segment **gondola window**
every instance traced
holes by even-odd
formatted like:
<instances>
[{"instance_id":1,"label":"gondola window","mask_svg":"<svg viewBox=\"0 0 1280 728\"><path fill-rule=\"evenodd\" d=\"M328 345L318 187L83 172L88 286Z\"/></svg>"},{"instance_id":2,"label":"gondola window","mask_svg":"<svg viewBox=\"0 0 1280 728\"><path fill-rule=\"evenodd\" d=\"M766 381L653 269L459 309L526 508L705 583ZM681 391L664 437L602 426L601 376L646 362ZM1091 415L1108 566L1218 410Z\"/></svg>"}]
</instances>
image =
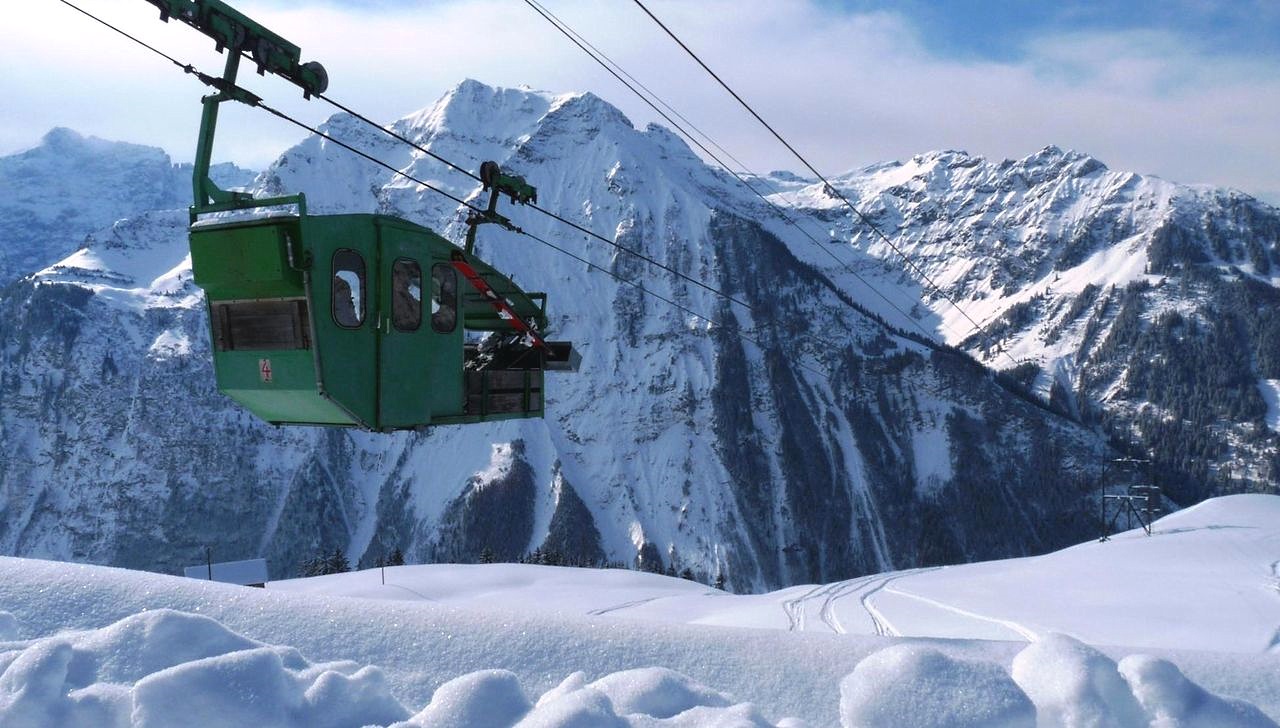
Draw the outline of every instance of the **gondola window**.
<instances>
[{"instance_id":1,"label":"gondola window","mask_svg":"<svg viewBox=\"0 0 1280 728\"><path fill-rule=\"evenodd\" d=\"M364 300L365 290L365 262L358 252L350 249L338 249L333 256L332 307L333 319L341 326L347 328L357 328L362 324L365 314Z\"/></svg>"},{"instance_id":2,"label":"gondola window","mask_svg":"<svg viewBox=\"0 0 1280 728\"><path fill-rule=\"evenodd\" d=\"M439 333L450 333L455 329L457 318L457 279L455 270L448 264L441 263L433 266L432 273L432 328Z\"/></svg>"}]
</instances>

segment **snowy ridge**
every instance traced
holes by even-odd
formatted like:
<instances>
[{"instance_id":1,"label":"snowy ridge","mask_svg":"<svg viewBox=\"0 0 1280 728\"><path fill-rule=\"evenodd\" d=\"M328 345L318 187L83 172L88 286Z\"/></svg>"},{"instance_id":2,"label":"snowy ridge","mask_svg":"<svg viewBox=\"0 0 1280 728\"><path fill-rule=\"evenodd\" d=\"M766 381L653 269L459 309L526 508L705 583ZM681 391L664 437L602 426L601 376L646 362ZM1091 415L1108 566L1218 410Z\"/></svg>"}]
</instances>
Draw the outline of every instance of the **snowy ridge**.
<instances>
[{"instance_id":1,"label":"snowy ridge","mask_svg":"<svg viewBox=\"0 0 1280 728\"><path fill-rule=\"evenodd\" d=\"M952 150L920 154L905 162L883 163L831 179L834 185L943 290L945 298L912 270L903 271L897 253L812 180L772 175L773 200L817 217L810 228L829 233L848 261L909 311L923 295L928 309L914 311L921 323L995 368L1009 369L1019 361L1022 376L1042 395L1088 419L1104 422L1116 436L1154 454L1166 488L1178 501L1191 502L1216 493L1280 489L1280 438L1262 428L1267 411L1258 387L1280 376L1274 342L1280 330L1280 210L1240 193L1112 170L1086 154L1050 146L1020 160L991 160ZM826 255L805 258L835 277L842 272ZM908 326L899 314L891 310L880 313L896 325ZM949 298L982 326L978 332Z\"/></svg>"},{"instance_id":2,"label":"snowy ridge","mask_svg":"<svg viewBox=\"0 0 1280 728\"><path fill-rule=\"evenodd\" d=\"M449 428L398 436L263 427L212 393L206 324L186 266L180 211L156 212L122 221L99 233L86 249L43 270L0 299L4 449L0 449L0 553L89 560L172 572L201 559L209 542L227 559L266 557L275 576L293 575L304 558L339 548L366 566L400 547L413 562L472 561L487 551L508 560L541 548L581 561L611 561L692 574L742 591L843 578L893 568L1031 553L1075 542L1088 530L1092 512L1084 484L1099 473L1106 447L1100 436L1015 397L965 362L884 329L866 298L810 263L769 231L782 223L724 174L707 167L666 129L640 129L597 96L496 89L468 80L428 109L394 123L399 132L471 169L489 157L539 186L540 204L747 301L750 312L518 208L507 210L519 225L719 322L708 326L531 241L494 229L481 236L479 252L528 288L548 291L554 337L574 340L584 356L582 372L550 379L547 420ZM304 191L316 212L375 210L405 216L461 240L461 216L451 203L316 137L288 150L258 178L258 192ZM473 181L338 114L325 129L463 197L480 194ZM495 452L508 452L513 462L489 474ZM800 355L831 374L829 380L796 363Z\"/></svg>"},{"instance_id":3,"label":"snowy ridge","mask_svg":"<svg viewBox=\"0 0 1280 728\"><path fill-rule=\"evenodd\" d=\"M123 218L150 211L179 208L189 204L191 185L191 165L174 165L163 151L153 147L82 136L67 128L52 129L34 149L0 159L0 275L1 285L57 261L86 243L86 237ZM218 164L210 170L216 182L228 188L249 185L254 174L230 164Z\"/></svg>"}]
</instances>

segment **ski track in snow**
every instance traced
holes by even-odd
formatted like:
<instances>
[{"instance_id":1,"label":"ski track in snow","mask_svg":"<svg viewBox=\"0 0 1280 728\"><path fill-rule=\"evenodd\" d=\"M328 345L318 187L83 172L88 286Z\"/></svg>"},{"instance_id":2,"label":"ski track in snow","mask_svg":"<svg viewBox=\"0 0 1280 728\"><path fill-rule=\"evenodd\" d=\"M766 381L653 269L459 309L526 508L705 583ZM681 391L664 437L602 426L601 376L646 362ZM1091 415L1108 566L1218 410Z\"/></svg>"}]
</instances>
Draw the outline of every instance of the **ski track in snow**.
<instances>
[{"instance_id":1,"label":"ski track in snow","mask_svg":"<svg viewBox=\"0 0 1280 728\"><path fill-rule=\"evenodd\" d=\"M939 566L912 570L888 576L877 574L868 575L832 584L815 586L797 597L781 601L781 606L788 619L788 631L805 631L808 624L808 615L811 603L817 602L817 614L822 624L835 634L848 634L849 630L840 619L837 607L842 600L857 596L862 611L867 615L873 634L884 636L901 636L900 632L879 608L874 605L872 597L881 590L902 594L894 589L887 589L888 585L902 578L936 570ZM1011 627L1013 631L1025 637L1032 634L1028 641L1034 641L1035 637L1030 631L1020 631ZM935 603L939 607L954 612L962 612L956 608ZM988 618L965 613L969 616L987 621L995 621ZM909 594L901 595L917 598Z\"/></svg>"},{"instance_id":2,"label":"ski track in snow","mask_svg":"<svg viewBox=\"0 0 1280 728\"><path fill-rule=\"evenodd\" d=\"M783 601L782 606L788 620L788 631L803 631L805 622L803 603L816 594L829 588L832 585L824 585L815 587L795 599Z\"/></svg>"},{"instance_id":3,"label":"ski track in snow","mask_svg":"<svg viewBox=\"0 0 1280 728\"><path fill-rule=\"evenodd\" d=\"M959 615L1000 625L1020 635L1028 642L1037 642L1040 638L1039 634L1014 621L983 615L932 599L891 587L884 590L889 593L916 600Z\"/></svg>"},{"instance_id":4,"label":"ski track in snow","mask_svg":"<svg viewBox=\"0 0 1280 728\"><path fill-rule=\"evenodd\" d=\"M845 635L846 631L835 610L836 603L851 593L856 592L869 582L870 578L864 578L842 583L841 588L830 593L824 600L819 612L820 619L835 633Z\"/></svg>"},{"instance_id":5,"label":"ski track in snow","mask_svg":"<svg viewBox=\"0 0 1280 728\"><path fill-rule=\"evenodd\" d=\"M899 576L886 578L880 581L874 588L862 595L861 600L862 607L870 617L877 634L883 636L900 636L900 632L892 626L885 615L876 608L870 599L877 592L885 588L887 584L906 575L904 574Z\"/></svg>"},{"instance_id":6,"label":"ski track in snow","mask_svg":"<svg viewBox=\"0 0 1280 728\"><path fill-rule=\"evenodd\" d=\"M665 597L649 597L625 602L612 606L590 610L586 614L597 616L635 607L655 601Z\"/></svg>"},{"instance_id":7,"label":"ski track in snow","mask_svg":"<svg viewBox=\"0 0 1280 728\"><path fill-rule=\"evenodd\" d=\"M889 579L877 579L876 574L859 580L852 588L840 594L834 599L823 605L823 610L831 616L828 624L832 625L833 629L842 634L847 632L839 620L835 607L836 601L852 595L861 593L860 600L862 609L868 616L872 626L877 634L886 634L880 630L880 624L877 620L876 614L866 608L865 598L871 593L882 587ZM869 592L863 592L867 587L871 587ZM827 621L826 616L823 621Z\"/></svg>"},{"instance_id":8,"label":"ski track in snow","mask_svg":"<svg viewBox=\"0 0 1280 728\"><path fill-rule=\"evenodd\" d=\"M788 631L805 631L807 623L808 603L821 599L818 609L819 620L835 634L846 634L847 630L840 621L835 606L840 600L859 592L869 584L883 578L878 573L831 584L817 586L793 599L784 600L781 605L788 619Z\"/></svg>"},{"instance_id":9,"label":"ski track in snow","mask_svg":"<svg viewBox=\"0 0 1280 728\"><path fill-rule=\"evenodd\" d=\"M389 583L384 586L397 588L409 593L427 602L437 602L437 600L431 598L411 588L398 584L393 584Z\"/></svg>"}]
</instances>

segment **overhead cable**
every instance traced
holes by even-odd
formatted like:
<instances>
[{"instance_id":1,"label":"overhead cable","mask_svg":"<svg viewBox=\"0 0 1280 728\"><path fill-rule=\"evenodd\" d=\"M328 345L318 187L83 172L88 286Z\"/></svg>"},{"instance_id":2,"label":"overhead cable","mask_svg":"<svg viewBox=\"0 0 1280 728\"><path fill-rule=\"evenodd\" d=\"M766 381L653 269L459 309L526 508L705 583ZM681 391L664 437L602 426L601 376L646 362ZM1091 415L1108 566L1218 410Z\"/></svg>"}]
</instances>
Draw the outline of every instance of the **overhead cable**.
<instances>
[{"instance_id":1,"label":"overhead cable","mask_svg":"<svg viewBox=\"0 0 1280 728\"><path fill-rule=\"evenodd\" d=\"M599 50L556 15L535 0L523 0L527 4L657 113L690 142L694 144L745 187L776 212L784 222L793 227L864 285L921 332L928 341L933 341L934 335L846 262L837 256L825 245L789 216L783 208L771 200L676 121L636 88L638 86L705 138L710 143L754 177L761 178L718 144L708 135L695 127L676 110L638 81L622 67ZM624 79L622 75L634 81L636 86Z\"/></svg>"},{"instance_id":2,"label":"overhead cable","mask_svg":"<svg viewBox=\"0 0 1280 728\"><path fill-rule=\"evenodd\" d=\"M879 238L902 257L903 261L935 291L949 302L972 326L977 333L984 334L984 330L977 321L968 314L952 296L934 282L931 277L882 231L822 174L715 72L640 0L632 0L647 15L762 125L815 176L823 182L825 191L841 201ZM995 348L1006 356L1016 367L1020 363L996 341Z\"/></svg>"},{"instance_id":3,"label":"overhead cable","mask_svg":"<svg viewBox=\"0 0 1280 728\"><path fill-rule=\"evenodd\" d=\"M253 96L253 103L249 104L331 142L369 161L480 214L484 214L485 210L434 185L430 184L265 103L259 97ZM670 305L714 327L723 326L712 319L668 298L656 293L640 284L593 263L536 235L512 225L508 229L582 262L592 269L606 273L616 280ZM59 1L169 61L188 74L194 75L208 85L216 85L217 79L201 72L190 64L185 64L134 36L66 0ZM734 297L605 238L547 211L534 207L540 211L566 223L621 250L631 253L713 293L727 301L741 305L751 311L751 306ZM732 334L763 349L763 343L750 334L733 328ZM829 375L797 359L797 364L829 380ZM456 165L433 153L431 155L452 167L467 172Z\"/></svg>"}]
</instances>

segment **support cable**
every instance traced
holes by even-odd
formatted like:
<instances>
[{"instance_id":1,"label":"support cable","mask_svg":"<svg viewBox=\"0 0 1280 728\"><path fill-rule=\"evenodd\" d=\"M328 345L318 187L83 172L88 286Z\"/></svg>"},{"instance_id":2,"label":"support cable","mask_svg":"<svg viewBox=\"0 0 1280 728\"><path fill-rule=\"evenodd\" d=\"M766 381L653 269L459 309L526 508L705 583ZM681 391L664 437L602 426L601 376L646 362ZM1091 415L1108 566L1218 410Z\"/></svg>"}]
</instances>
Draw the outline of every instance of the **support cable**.
<instances>
[{"instance_id":1,"label":"support cable","mask_svg":"<svg viewBox=\"0 0 1280 728\"><path fill-rule=\"evenodd\" d=\"M743 300L680 271L642 252L621 244L531 202L527 206L557 221L623 252L638 258L687 282L751 311L753 307ZM324 100L339 109L407 144L429 156L479 182L477 175L399 134L380 125L365 116L322 94L317 95ZM170 61L187 73L197 75L208 85L218 88L220 80L200 73L189 64L184 64L150 45L65 0L58 0ZM373 157L259 102L257 105L279 117L322 136L369 160L386 167L397 174L404 174L395 168L381 162ZM484 211L435 186L412 177L403 175L427 188L443 195L480 213Z\"/></svg>"},{"instance_id":2,"label":"support cable","mask_svg":"<svg viewBox=\"0 0 1280 728\"><path fill-rule=\"evenodd\" d=\"M434 186L320 130L290 116L260 101L256 106L285 121L323 138L406 179L444 196L464 207L482 214L483 209ZM605 273L614 279L672 306L714 327L723 327L712 319L647 288L643 284L617 274L545 239L516 226L510 226L510 231L528 238L583 263L592 269ZM765 345L751 333L734 330L734 334L764 350ZM829 375L798 360L799 365L830 380ZM727 301L736 301L731 296L709 289Z\"/></svg>"},{"instance_id":3,"label":"support cable","mask_svg":"<svg viewBox=\"0 0 1280 728\"><path fill-rule=\"evenodd\" d=\"M597 60L602 59L611 66L651 97L655 101L669 111L729 159L737 164L739 168L756 178L761 177L749 169L747 165L715 141L710 135L703 131L677 110L587 39L575 30L556 14L536 0L524 0L527 4L560 29L562 33L571 34L571 38L579 41L592 51L588 55L594 54L593 59ZM641 99L647 101L644 96L636 92ZM668 117L667 121L678 127ZM728 170L728 165L720 164ZM691 136L682 130L686 137Z\"/></svg>"},{"instance_id":4,"label":"support cable","mask_svg":"<svg viewBox=\"0 0 1280 728\"><path fill-rule=\"evenodd\" d=\"M953 297L935 283L922 268L918 265L843 194L802 155L694 52L676 34L639 0L632 0L647 15L762 125L815 176L824 183L824 190L841 201L879 238L902 257L903 261L935 291L949 302L973 327L981 335L985 333L982 327L959 304ZM1019 362L998 342L994 342L995 348L1017 366Z\"/></svg>"},{"instance_id":5,"label":"support cable","mask_svg":"<svg viewBox=\"0 0 1280 728\"><path fill-rule=\"evenodd\" d=\"M607 245L638 258L683 280L699 287L751 311L753 307L745 301L690 276L646 254L610 239L534 203L530 201L526 206ZM479 176L401 135L378 124L370 119L351 110L347 107L321 94L320 98L404 143L477 181L481 181ZM418 182L432 189L441 191L422 182Z\"/></svg>"},{"instance_id":6,"label":"support cable","mask_svg":"<svg viewBox=\"0 0 1280 728\"><path fill-rule=\"evenodd\" d=\"M335 144L369 161L478 213L484 214L483 209L436 186L432 185L316 128L309 125L263 102L260 97L250 94L250 101L242 101ZM626 278L514 225L506 228L517 234L522 235L586 264L592 269L604 272L616 280L670 305L714 327L721 326L712 319L645 287L640 283ZM185 64L121 29L65 0L59 1L169 61L186 73L197 76L206 85L217 87L227 85L219 79L203 74L191 64ZM619 249L639 256L670 272L711 292L727 301L739 304L752 311L751 306L734 297L594 233L556 215L535 206L539 210ZM735 329L731 332L739 338L765 350L765 345L752 334ZM828 374L797 359L796 363L830 381ZM451 167L463 169L444 159L439 158Z\"/></svg>"},{"instance_id":7,"label":"support cable","mask_svg":"<svg viewBox=\"0 0 1280 728\"><path fill-rule=\"evenodd\" d=\"M528 204L532 209L573 228L620 251L638 258L683 280L751 311L753 307L745 301L682 272L642 252L621 244L535 204ZM169 61L186 73L196 75L207 85L221 89L220 79L201 73L190 64L185 64L134 36L66 0L59 1ZM477 175L437 154L382 126L344 105L321 94L320 98L340 109L373 126L475 180L481 181ZM327 138L361 156L399 174L404 173L326 134L320 132L260 102L255 104L279 117ZM414 181L480 213L484 211L433 185L411 177Z\"/></svg>"},{"instance_id":8,"label":"support cable","mask_svg":"<svg viewBox=\"0 0 1280 728\"><path fill-rule=\"evenodd\" d=\"M414 142L403 135L378 123L366 116L335 100L325 94L314 94L322 100L340 110L381 131L389 136L410 146L422 153L478 182L482 182L481 178L473 172Z\"/></svg>"},{"instance_id":9,"label":"support cable","mask_svg":"<svg viewBox=\"0 0 1280 728\"><path fill-rule=\"evenodd\" d=\"M696 131L723 154L736 162L748 174L760 178L717 143L708 135L695 127L677 111L642 84L618 64L603 53L562 20L535 0L523 0L528 5L643 101L666 121L778 214L784 222L793 227L875 294L922 333L928 341L934 341L935 334L928 330L846 262L837 256L825 245L788 215L783 208L771 200L676 121L636 88L638 86ZM620 73L635 82L635 86L623 77Z\"/></svg>"},{"instance_id":10,"label":"support cable","mask_svg":"<svg viewBox=\"0 0 1280 728\"><path fill-rule=\"evenodd\" d=\"M746 308L751 311L751 305L743 301L684 274L644 253L622 245L533 202L524 205L582 233L641 259L646 262ZM457 171L458 171L480 183L480 177L472 172L396 132L351 109L347 106L323 94L317 94L318 97L334 106L393 138L406 144Z\"/></svg>"}]
</instances>

